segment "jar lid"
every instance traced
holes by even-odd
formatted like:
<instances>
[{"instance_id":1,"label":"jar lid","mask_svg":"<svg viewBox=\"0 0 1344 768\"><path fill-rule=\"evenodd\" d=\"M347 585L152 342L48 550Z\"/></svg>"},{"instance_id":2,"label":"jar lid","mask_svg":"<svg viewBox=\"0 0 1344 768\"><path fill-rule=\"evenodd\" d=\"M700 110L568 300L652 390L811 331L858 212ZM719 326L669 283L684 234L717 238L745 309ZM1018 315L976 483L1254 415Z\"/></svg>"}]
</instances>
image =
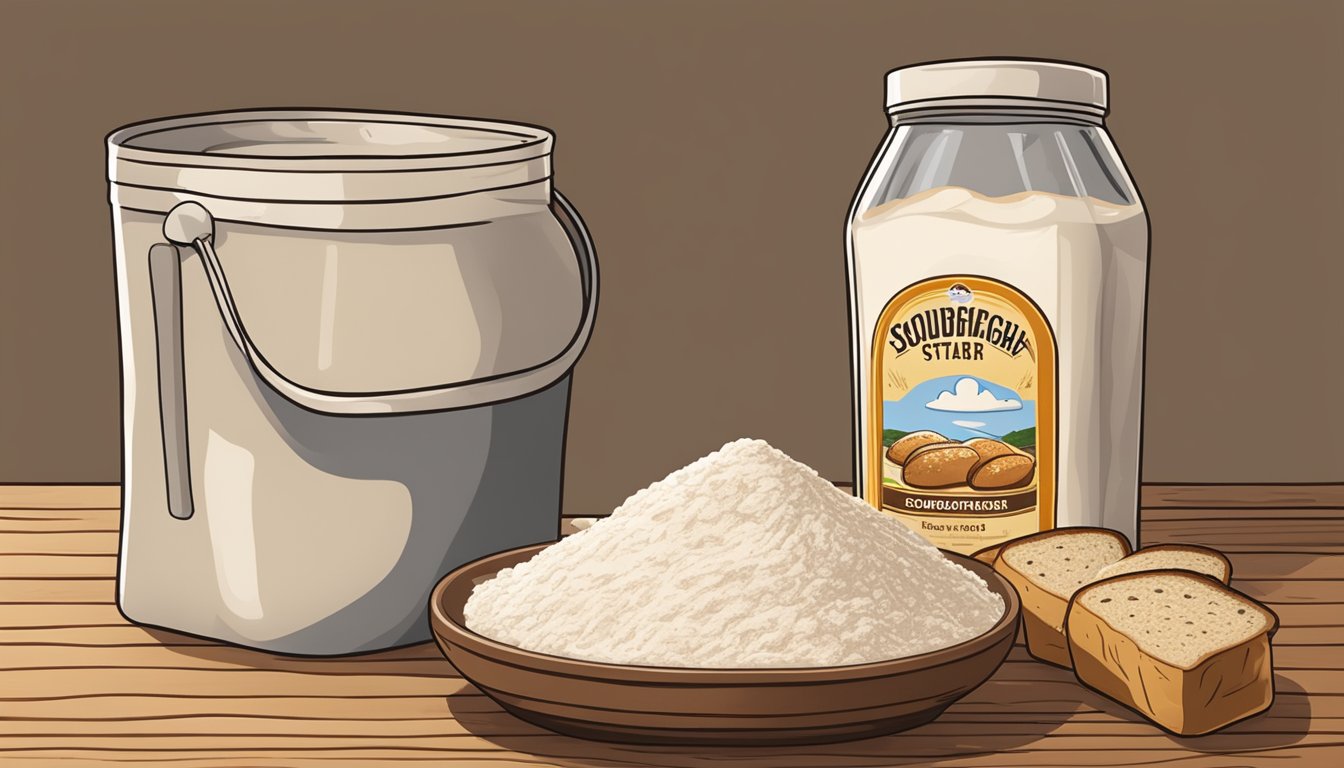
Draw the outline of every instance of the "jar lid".
<instances>
[{"instance_id":1,"label":"jar lid","mask_svg":"<svg viewBox=\"0 0 1344 768\"><path fill-rule=\"evenodd\" d=\"M1027 102L1039 102L1049 108L1103 115L1107 112L1107 75L1101 70L1072 63L1024 59L972 59L928 63L895 69L886 75L886 106L889 113L932 108L1033 106Z\"/></svg>"}]
</instances>

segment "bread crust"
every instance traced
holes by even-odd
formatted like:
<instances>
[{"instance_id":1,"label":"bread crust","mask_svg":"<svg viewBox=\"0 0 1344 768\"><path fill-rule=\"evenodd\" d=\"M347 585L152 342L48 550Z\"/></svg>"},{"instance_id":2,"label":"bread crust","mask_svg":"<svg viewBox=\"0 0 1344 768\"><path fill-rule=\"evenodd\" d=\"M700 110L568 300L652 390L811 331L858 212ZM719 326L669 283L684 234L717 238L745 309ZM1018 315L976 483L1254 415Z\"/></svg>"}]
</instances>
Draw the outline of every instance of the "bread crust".
<instances>
[{"instance_id":1,"label":"bread crust","mask_svg":"<svg viewBox=\"0 0 1344 768\"><path fill-rule=\"evenodd\" d=\"M1120 575L1084 586L1070 600L1066 618L1070 659L1081 684L1138 712L1169 733L1180 736L1205 735L1260 713L1272 706L1274 694L1271 638L1280 624L1277 615L1264 605L1207 575L1180 569L1164 569ZM1164 662L1145 653L1129 635L1119 631L1080 602L1089 591L1103 584L1155 575L1176 575L1202 581L1259 609L1267 618L1265 629L1241 643L1208 652L1187 669Z\"/></svg>"},{"instance_id":2,"label":"bread crust","mask_svg":"<svg viewBox=\"0 0 1344 768\"><path fill-rule=\"evenodd\" d=\"M966 440L961 443L975 450L979 456L982 463L998 457L1017 454L1026 455L1007 443L996 439L979 437Z\"/></svg>"},{"instance_id":3,"label":"bread crust","mask_svg":"<svg viewBox=\"0 0 1344 768\"><path fill-rule=\"evenodd\" d=\"M885 455L888 460L898 465L904 465L912 452L923 446L936 443L948 443L952 441L939 433L929 430L921 430L910 433L895 441L887 450Z\"/></svg>"},{"instance_id":4,"label":"bread crust","mask_svg":"<svg viewBox=\"0 0 1344 768\"><path fill-rule=\"evenodd\" d=\"M1116 538L1126 556L1131 553L1129 542L1123 535L1106 528L1077 526L1054 529L1013 539L1001 545L992 567L1010 581L1018 592L1022 607L1023 628L1028 653L1039 660L1068 669L1072 666L1065 631L1065 622L1069 601L1036 584L1025 574L1008 564L1004 556L1013 546L1029 540L1036 541L1074 533L1101 533Z\"/></svg>"},{"instance_id":5,"label":"bread crust","mask_svg":"<svg viewBox=\"0 0 1344 768\"><path fill-rule=\"evenodd\" d=\"M1225 554L1213 548L1198 545L1174 544L1160 544L1143 547L1130 553L1132 555L1137 555L1141 553L1157 551L1172 551L1206 555L1219 559L1223 563L1225 577L1220 580L1225 585L1230 584L1232 573L1232 564ZM1173 569L1185 572L1200 573L1196 571L1189 571L1185 569ZM1142 571L1142 573L1149 573L1153 571ZM1154 569L1158 570L1174 570L1172 569Z\"/></svg>"},{"instance_id":6,"label":"bread crust","mask_svg":"<svg viewBox=\"0 0 1344 768\"><path fill-rule=\"evenodd\" d=\"M1018 454L1005 454L988 459L983 459L972 467L968 479L969 485L972 489L990 491L1014 489L1028 485L1035 474L1035 460L1031 457Z\"/></svg>"},{"instance_id":7,"label":"bread crust","mask_svg":"<svg viewBox=\"0 0 1344 768\"><path fill-rule=\"evenodd\" d=\"M932 489L952 487L966 484L971 468L980 460L975 450L959 443L931 443L917 448L908 455L902 469L902 481L911 488Z\"/></svg>"},{"instance_id":8,"label":"bread crust","mask_svg":"<svg viewBox=\"0 0 1344 768\"><path fill-rule=\"evenodd\" d=\"M989 546L979 550L971 555L971 557L992 567L1004 543L1002 543Z\"/></svg>"}]
</instances>

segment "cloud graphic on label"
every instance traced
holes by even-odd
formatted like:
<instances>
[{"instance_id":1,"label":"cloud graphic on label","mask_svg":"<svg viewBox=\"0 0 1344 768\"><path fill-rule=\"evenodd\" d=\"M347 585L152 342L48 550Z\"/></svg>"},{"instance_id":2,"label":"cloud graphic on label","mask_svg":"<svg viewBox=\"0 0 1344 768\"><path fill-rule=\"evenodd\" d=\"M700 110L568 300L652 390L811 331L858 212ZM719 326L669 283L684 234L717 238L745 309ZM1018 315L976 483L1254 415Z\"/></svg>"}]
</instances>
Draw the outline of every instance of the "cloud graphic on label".
<instances>
[{"instance_id":1,"label":"cloud graphic on label","mask_svg":"<svg viewBox=\"0 0 1344 768\"><path fill-rule=\"evenodd\" d=\"M940 411L963 412L986 412L1018 410L1022 408L1022 403L1015 399L1000 399L987 389L981 389L976 379L966 377L957 381L952 391L943 391L932 401L926 404L926 408Z\"/></svg>"},{"instance_id":2,"label":"cloud graphic on label","mask_svg":"<svg viewBox=\"0 0 1344 768\"><path fill-rule=\"evenodd\" d=\"M956 420L952 421L953 425L965 428L972 428L972 429L986 426L986 422L965 420Z\"/></svg>"}]
</instances>

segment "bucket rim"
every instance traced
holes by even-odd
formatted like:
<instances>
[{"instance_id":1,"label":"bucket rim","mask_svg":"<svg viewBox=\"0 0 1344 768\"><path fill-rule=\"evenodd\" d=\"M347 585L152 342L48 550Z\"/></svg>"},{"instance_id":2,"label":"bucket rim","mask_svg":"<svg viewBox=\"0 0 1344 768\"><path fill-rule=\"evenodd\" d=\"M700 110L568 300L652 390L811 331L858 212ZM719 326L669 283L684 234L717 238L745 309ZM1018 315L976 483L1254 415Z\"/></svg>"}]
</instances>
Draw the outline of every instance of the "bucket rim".
<instances>
[{"instance_id":1,"label":"bucket rim","mask_svg":"<svg viewBox=\"0 0 1344 768\"><path fill-rule=\"evenodd\" d=\"M279 107L202 112L155 118L126 124L108 133L105 139L111 160L173 166L285 171L407 170L406 166L430 168L463 168L502 164L549 156L555 139L552 131L542 126L518 121L400 111L311 107ZM144 137L195 128L268 122L297 122L401 125L474 131L517 139L497 146L438 151L394 153L264 154L252 152L210 152L209 148L180 149L157 146L136 146L135 141ZM109 180L114 181L115 163L109 165Z\"/></svg>"}]
</instances>

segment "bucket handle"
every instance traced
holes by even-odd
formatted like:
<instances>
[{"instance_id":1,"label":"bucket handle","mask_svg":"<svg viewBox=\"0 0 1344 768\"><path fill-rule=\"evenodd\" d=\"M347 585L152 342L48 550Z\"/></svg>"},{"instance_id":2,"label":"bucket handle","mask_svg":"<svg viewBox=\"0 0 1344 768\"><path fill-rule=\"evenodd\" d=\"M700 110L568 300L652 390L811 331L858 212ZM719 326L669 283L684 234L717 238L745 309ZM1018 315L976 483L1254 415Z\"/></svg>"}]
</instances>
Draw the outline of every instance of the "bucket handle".
<instances>
[{"instance_id":1,"label":"bucket handle","mask_svg":"<svg viewBox=\"0 0 1344 768\"><path fill-rule=\"evenodd\" d=\"M455 383L421 388L370 393L331 392L309 388L283 375L261 354L247 332L214 246L214 218L204 206L194 200L181 203L168 212L162 228L167 239L177 246L192 248L199 256L225 328L256 374L283 396L302 407L321 413L352 416L411 413L465 408L517 398L549 386L571 370L585 348L593 329L598 290L597 262L590 234L574 206L559 191L554 192L558 217L576 251L584 285L584 313L576 335L559 355L540 365L490 381L488 385Z\"/></svg>"}]
</instances>

